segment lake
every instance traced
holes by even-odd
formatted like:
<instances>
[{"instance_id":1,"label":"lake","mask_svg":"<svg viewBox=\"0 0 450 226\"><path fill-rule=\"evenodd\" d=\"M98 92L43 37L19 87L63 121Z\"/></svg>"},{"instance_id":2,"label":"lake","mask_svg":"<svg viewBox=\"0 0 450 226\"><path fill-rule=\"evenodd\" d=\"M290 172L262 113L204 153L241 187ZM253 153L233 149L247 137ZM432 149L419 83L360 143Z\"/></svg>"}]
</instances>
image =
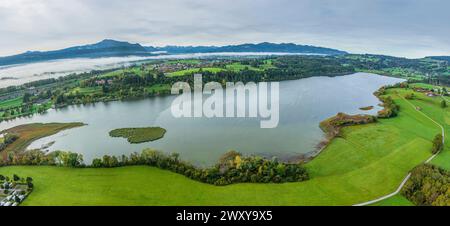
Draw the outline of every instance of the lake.
<instances>
[{"instance_id":1,"label":"lake","mask_svg":"<svg viewBox=\"0 0 450 226\"><path fill-rule=\"evenodd\" d=\"M176 118L172 116L170 106L176 96L157 97L134 101L120 101L105 103L99 103L83 106L72 106L62 109L48 111L47 113L0 123L0 130L22 124L37 122L82 122L89 125L64 131L54 135L38 140L31 144L29 148L39 148L53 141L53 145L48 148L50 151L61 150L77 152L83 154L86 163L90 164L93 158L105 155L119 155L139 152L145 148L152 148L168 152L178 152L181 158L202 166L214 164L222 154L229 150L235 150L248 155L255 154L269 157L276 156L283 160L313 151L324 136L318 125L321 121L340 112L351 114L374 114L381 109L378 105L379 101L372 93L383 85L394 84L404 80L400 79L365 73L357 73L349 75L334 77L315 77L297 80L280 82L280 117L278 127L271 129L260 129L259 118ZM124 138L113 138L108 135L109 131L117 128L132 127L147 127L158 126L165 128L167 132L163 138L153 142L138 144L129 144ZM374 106L373 110L365 111L358 109L367 106Z\"/></svg>"}]
</instances>

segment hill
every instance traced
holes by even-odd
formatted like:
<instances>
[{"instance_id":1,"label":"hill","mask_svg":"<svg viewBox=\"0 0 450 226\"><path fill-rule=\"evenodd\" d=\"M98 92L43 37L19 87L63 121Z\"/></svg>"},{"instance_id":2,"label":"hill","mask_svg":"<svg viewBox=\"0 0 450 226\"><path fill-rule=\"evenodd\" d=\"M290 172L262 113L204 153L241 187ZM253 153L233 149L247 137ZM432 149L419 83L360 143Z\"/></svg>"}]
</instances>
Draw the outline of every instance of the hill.
<instances>
[{"instance_id":1,"label":"hill","mask_svg":"<svg viewBox=\"0 0 450 226\"><path fill-rule=\"evenodd\" d=\"M21 54L10 56L0 57L0 66L16 64L28 63L60 59L79 58L83 57L90 58L124 56L134 55L135 56L141 56L152 55L147 48L145 48L139 44L133 44L126 42L117 41L108 39L103 40L103 41L93 44L72 47L59 50L49 51L29 51Z\"/></svg>"}]
</instances>

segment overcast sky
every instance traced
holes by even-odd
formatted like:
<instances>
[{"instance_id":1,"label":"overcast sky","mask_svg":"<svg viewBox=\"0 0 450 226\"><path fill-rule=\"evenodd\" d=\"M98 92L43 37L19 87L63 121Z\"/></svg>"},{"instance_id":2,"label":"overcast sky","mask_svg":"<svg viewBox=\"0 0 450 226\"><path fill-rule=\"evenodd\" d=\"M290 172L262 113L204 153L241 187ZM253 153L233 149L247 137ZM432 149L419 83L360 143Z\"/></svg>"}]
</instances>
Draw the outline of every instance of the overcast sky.
<instances>
[{"instance_id":1,"label":"overcast sky","mask_svg":"<svg viewBox=\"0 0 450 226\"><path fill-rule=\"evenodd\" d=\"M450 1L446 0L125 0L0 0L0 55L9 55L31 50L42 50L57 49L75 45L93 43L108 38L159 46L166 45L219 45L264 42L290 42L336 48L355 53L372 53L411 57L421 57L431 55L450 55Z\"/></svg>"}]
</instances>

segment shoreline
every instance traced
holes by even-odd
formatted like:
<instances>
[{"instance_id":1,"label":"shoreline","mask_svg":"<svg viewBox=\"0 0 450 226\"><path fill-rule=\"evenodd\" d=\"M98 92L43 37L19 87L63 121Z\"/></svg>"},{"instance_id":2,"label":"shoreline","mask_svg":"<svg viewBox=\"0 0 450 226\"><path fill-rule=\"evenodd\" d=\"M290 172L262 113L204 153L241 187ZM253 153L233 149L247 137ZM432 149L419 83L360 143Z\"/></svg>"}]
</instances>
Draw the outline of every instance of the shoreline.
<instances>
[{"instance_id":1,"label":"shoreline","mask_svg":"<svg viewBox=\"0 0 450 226\"><path fill-rule=\"evenodd\" d=\"M289 158L295 162L304 164L310 162L320 154L335 138L339 136L342 129L346 127L352 126L372 123L376 123L380 115L380 112L386 111L387 107L385 103L385 99L381 98L382 93L383 93L387 86L386 85L381 87L372 94L377 97L380 102L380 106L384 108L377 112L377 116L365 114L352 115L348 115L344 113L338 113L334 116L328 118L320 122L319 126L324 133L324 137L321 142L318 143L315 150ZM362 121L359 123L346 123L343 125L336 126L336 125L329 127L331 125L327 125L328 122L333 120L339 117L340 115L348 119L355 117L361 119L366 119L372 118L373 121L370 120L366 122ZM402 83L392 85L395 86ZM371 106L373 110L373 106ZM290 160L287 162L291 162Z\"/></svg>"},{"instance_id":2,"label":"shoreline","mask_svg":"<svg viewBox=\"0 0 450 226\"><path fill-rule=\"evenodd\" d=\"M273 157L278 157L279 159L283 159L282 162L289 163L306 163L311 161L321 153L329 144L334 138L338 134L331 134L322 128L321 124L325 121L329 120L337 116L333 116L318 123L324 133L324 137L316 146L313 150L308 152L295 155L288 156L276 155L259 155L266 158ZM149 98L151 97L145 97L143 98L134 98L131 100L113 100L106 102L98 102L100 103L119 102L123 102L136 100L140 100ZM377 93L378 92L387 86L382 86L372 94L376 95L383 106L383 101ZM160 96L155 97L161 97L172 96L174 95L164 95ZM353 125L352 124L348 125L340 126L339 131L342 127ZM65 107L75 106L79 106L79 104L75 105L69 105ZM370 115L357 115L366 117ZM17 127L23 125L27 125L25 124L15 126ZM35 139L37 140L43 138L43 137ZM330 77L328 76L319 76L322 77ZM345 116L352 117L351 115L347 115ZM15 128L11 127L7 129ZM301 80L300 78L296 80ZM91 103L94 104L96 103Z\"/></svg>"}]
</instances>

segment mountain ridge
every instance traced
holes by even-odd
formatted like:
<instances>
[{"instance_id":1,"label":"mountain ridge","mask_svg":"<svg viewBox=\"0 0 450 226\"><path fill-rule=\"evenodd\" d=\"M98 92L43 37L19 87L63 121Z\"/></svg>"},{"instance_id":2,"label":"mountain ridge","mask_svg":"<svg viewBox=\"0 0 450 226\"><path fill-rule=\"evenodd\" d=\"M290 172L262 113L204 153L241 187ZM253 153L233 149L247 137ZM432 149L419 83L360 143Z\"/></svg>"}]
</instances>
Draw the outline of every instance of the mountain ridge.
<instances>
[{"instance_id":1,"label":"mountain ridge","mask_svg":"<svg viewBox=\"0 0 450 226\"><path fill-rule=\"evenodd\" d=\"M105 39L101 41L93 44L75 46L57 50L45 51L29 51L15 55L0 57L0 66L47 61L52 60L76 58L92 58L109 57L132 56L152 56L159 55L155 52L165 52L165 54L207 53L230 52L270 52L293 53L313 54L332 55L340 55L347 54L347 52L335 49L308 45L300 45L292 43L276 43L264 42L255 44L249 43L236 45L214 46L176 46L170 45L162 47L144 46L138 43L133 44L125 41L118 41L111 39Z\"/></svg>"}]
</instances>

